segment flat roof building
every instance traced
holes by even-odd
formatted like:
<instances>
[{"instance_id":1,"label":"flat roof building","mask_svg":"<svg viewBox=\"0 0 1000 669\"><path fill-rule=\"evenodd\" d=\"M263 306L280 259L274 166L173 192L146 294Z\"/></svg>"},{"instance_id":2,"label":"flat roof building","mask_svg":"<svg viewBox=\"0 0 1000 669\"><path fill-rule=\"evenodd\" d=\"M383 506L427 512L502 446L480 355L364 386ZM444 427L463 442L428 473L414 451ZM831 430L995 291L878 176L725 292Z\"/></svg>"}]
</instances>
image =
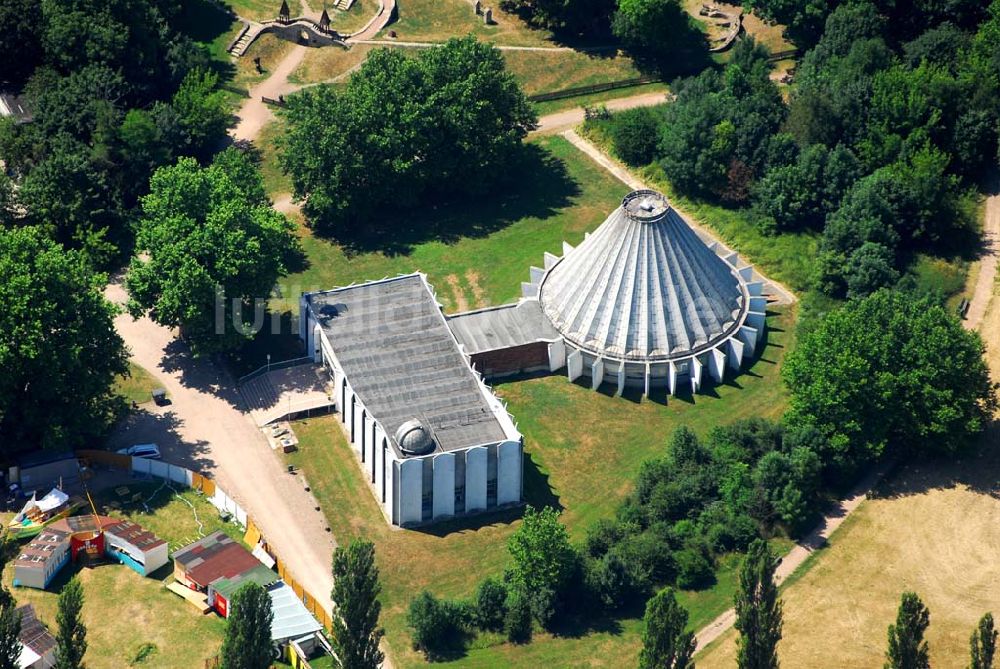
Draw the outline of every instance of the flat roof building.
<instances>
[{"instance_id":1,"label":"flat roof building","mask_svg":"<svg viewBox=\"0 0 1000 669\"><path fill-rule=\"evenodd\" d=\"M371 486L387 517L396 525L413 525L516 503L521 501L521 437L503 405L472 367L453 334L424 275L418 273L301 296L300 335L312 356L328 368L344 424Z\"/></svg>"},{"instance_id":2,"label":"flat roof building","mask_svg":"<svg viewBox=\"0 0 1000 669\"><path fill-rule=\"evenodd\" d=\"M50 527L45 529L22 548L14 562L14 574L13 585L18 586L45 589L55 576L70 560L70 533Z\"/></svg>"}]
</instances>

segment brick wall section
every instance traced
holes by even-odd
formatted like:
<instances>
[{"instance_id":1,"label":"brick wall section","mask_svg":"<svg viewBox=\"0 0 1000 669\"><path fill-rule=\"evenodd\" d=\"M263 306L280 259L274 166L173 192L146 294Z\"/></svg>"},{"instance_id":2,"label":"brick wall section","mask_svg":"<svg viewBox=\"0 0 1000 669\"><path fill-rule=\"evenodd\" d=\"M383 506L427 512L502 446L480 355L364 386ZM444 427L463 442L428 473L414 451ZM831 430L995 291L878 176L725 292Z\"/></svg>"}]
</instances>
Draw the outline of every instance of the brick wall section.
<instances>
[{"instance_id":1,"label":"brick wall section","mask_svg":"<svg viewBox=\"0 0 1000 669\"><path fill-rule=\"evenodd\" d=\"M471 363L478 371L486 377L499 376L540 368L548 368L548 342L535 342L518 346L479 353L471 356Z\"/></svg>"}]
</instances>

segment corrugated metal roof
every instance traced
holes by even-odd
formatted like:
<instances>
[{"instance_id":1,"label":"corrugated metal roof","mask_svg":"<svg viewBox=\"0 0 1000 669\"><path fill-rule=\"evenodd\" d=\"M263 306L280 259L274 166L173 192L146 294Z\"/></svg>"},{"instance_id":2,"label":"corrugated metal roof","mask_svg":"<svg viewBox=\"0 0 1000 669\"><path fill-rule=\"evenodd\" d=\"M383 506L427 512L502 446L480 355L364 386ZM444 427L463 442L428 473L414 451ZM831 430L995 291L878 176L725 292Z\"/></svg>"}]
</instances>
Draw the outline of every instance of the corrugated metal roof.
<instances>
[{"instance_id":1,"label":"corrugated metal roof","mask_svg":"<svg viewBox=\"0 0 1000 669\"><path fill-rule=\"evenodd\" d=\"M322 625L317 621L307 609L291 587L283 582L272 587L268 590L272 603L272 640L278 642L290 639L294 639L318 632L322 629Z\"/></svg>"},{"instance_id":2,"label":"corrugated metal roof","mask_svg":"<svg viewBox=\"0 0 1000 669\"><path fill-rule=\"evenodd\" d=\"M749 306L746 285L734 268L714 253L673 209L663 195L652 191L632 192L598 229L548 270L541 283L539 298L543 311L569 343L610 360L660 361L681 358L706 349L732 333Z\"/></svg>"},{"instance_id":3,"label":"corrugated metal roof","mask_svg":"<svg viewBox=\"0 0 1000 669\"><path fill-rule=\"evenodd\" d=\"M487 351L510 348L540 341L557 339L560 335L544 315L537 300L532 299L521 302L456 314L448 317L448 325L470 355Z\"/></svg>"}]
</instances>

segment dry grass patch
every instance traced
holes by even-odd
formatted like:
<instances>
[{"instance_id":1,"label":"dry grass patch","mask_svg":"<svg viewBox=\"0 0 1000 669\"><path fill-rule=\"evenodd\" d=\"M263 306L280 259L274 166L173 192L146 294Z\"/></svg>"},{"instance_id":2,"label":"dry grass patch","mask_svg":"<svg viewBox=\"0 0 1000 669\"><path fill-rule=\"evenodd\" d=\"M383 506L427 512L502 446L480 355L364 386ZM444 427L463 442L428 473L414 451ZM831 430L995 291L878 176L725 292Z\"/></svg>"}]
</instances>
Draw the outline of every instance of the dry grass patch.
<instances>
[{"instance_id":1,"label":"dry grass patch","mask_svg":"<svg viewBox=\"0 0 1000 669\"><path fill-rule=\"evenodd\" d=\"M355 45L348 49L334 47L308 50L302 62L289 78L293 82L302 84L319 83L325 82L332 83L346 80L348 74L361 64L366 58L368 53L373 47L369 45Z\"/></svg>"},{"instance_id":2,"label":"dry grass patch","mask_svg":"<svg viewBox=\"0 0 1000 669\"><path fill-rule=\"evenodd\" d=\"M474 14L473 3L468 0L398 0L398 20L390 24L378 37L386 37L389 30L395 30L400 41L421 41L440 42L452 37L461 36L471 33L482 39L500 44L516 46L551 46L551 32L532 29L517 16L501 11L497 3L492 4L495 25L485 26L482 17ZM489 2L483 6L492 6Z\"/></svg>"},{"instance_id":3,"label":"dry grass patch","mask_svg":"<svg viewBox=\"0 0 1000 669\"><path fill-rule=\"evenodd\" d=\"M866 501L833 537L830 546L814 561L811 569L784 591L784 636L778 648L782 665L789 667L876 667L883 662L888 624L893 623L901 592L915 590L930 609L931 623L927 633L933 666L964 667L968 657L968 639L978 618L987 611L997 612L1000 590L995 564L1000 547L1000 454L996 452L1000 431L995 427L983 438L980 452L955 463L935 462L906 468L881 487L878 498ZM729 632L719 645L698 657L698 669L729 668L735 665L735 633Z\"/></svg>"},{"instance_id":4,"label":"dry grass patch","mask_svg":"<svg viewBox=\"0 0 1000 669\"><path fill-rule=\"evenodd\" d=\"M243 18L258 21L276 19L282 2L273 0L227 0L226 2L236 14ZM302 4L300 0L288 0L291 17L296 17L302 15Z\"/></svg>"},{"instance_id":5,"label":"dry grass patch","mask_svg":"<svg viewBox=\"0 0 1000 669\"><path fill-rule=\"evenodd\" d=\"M269 77L272 71L287 55L296 46L291 42L281 39L272 34L265 34L256 39L243 57L236 59L235 63L236 71L233 81L237 86L254 86ZM254 64L254 58L261 58L262 73L258 73Z\"/></svg>"},{"instance_id":6,"label":"dry grass patch","mask_svg":"<svg viewBox=\"0 0 1000 669\"><path fill-rule=\"evenodd\" d=\"M588 53L561 50L548 52L530 51L505 51L503 55L508 69L520 82L526 94L530 95L638 77L642 74L636 67L631 58L612 51Z\"/></svg>"}]
</instances>

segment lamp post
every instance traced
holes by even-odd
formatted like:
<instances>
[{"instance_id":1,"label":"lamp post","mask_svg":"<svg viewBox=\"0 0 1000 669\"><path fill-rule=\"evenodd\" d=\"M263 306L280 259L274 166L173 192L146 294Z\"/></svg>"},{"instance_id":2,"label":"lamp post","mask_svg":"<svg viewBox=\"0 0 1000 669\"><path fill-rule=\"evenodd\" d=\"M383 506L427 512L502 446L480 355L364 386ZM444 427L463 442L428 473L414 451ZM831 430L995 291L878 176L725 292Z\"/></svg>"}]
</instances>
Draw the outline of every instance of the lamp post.
<instances>
[{"instance_id":1,"label":"lamp post","mask_svg":"<svg viewBox=\"0 0 1000 669\"><path fill-rule=\"evenodd\" d=\"M271 355L269 352L266 356L267 360L267 370L268 374L270 371L270 367Z\"/></svg>"}]
</instances>

